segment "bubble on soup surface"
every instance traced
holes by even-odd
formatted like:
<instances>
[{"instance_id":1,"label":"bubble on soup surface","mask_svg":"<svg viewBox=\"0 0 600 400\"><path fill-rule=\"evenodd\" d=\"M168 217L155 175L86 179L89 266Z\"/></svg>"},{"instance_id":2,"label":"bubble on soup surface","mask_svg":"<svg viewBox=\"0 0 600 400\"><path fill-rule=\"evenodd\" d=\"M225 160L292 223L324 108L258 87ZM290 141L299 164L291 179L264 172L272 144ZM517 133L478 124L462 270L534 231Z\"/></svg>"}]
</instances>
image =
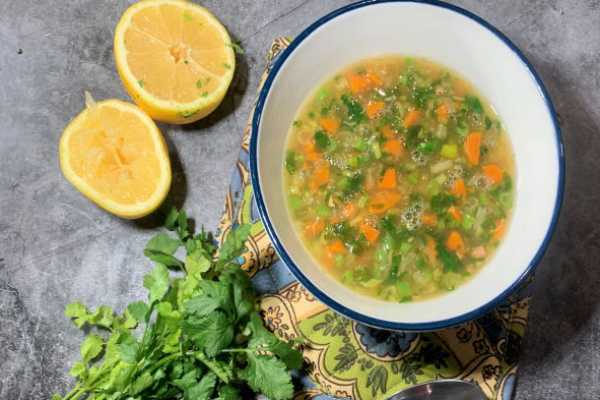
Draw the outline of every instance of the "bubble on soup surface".
<instances>
[{"instance_id":1,"label":"bubble on soup surface","mask_svg":"<svg viewBox=\"0 0 600 400\"><path fill-rule=\"evenodd\" d=\"M448 172L448 177L446 181L447 186L452 186L455 182L457 180L463 177L464 175L464 169L462 165L454 165Z\"/></svg>"},{"instance_id":2,"label":"bubble on soup surface","mask_svg":"<svg viewBox=\"0 0 600 400\"><path fill-rule=\"evenodd\" d=\"M488 189L491 185L492 183L489 178L484 175L480 174L476 174L470 179L469 184L472 186L479 189Z\"/></svg>"},{"instance_id":3,"label":"bubble on soup surface","mask_svg":"<svg viewBox=\"0 0 600 400\"><path fill-rule=\"evenodd\" d=\"M425 155L421 152L418 150L413 150L411 153L411 158L415 163L419 165L423 165L426 163L427 159Z\"/></svg>"},{"instance_id":4,"label":"bubble on soup surface","mask_svg":"<svg viewBox=\"0 0 600 400\"><path fill-rule=\"evenodd\" d=\"M401 218L402 223L406 226L407 229L411 231L415 229L421 225L421 217L423 206L419 203L415 203L410 206L402 213Z\"/></svg>"}]
</instances>

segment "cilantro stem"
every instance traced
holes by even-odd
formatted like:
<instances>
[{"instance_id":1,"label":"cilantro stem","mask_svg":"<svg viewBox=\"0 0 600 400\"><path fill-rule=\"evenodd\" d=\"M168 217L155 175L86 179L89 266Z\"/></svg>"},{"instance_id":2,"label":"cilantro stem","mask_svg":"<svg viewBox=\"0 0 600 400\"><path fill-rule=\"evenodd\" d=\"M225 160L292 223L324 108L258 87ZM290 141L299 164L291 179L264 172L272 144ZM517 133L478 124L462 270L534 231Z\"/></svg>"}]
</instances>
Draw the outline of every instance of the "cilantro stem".
<instances>
[{"instance_id":1,"label":"cilantro stem","mask_svg":"<svg viewBox=\"0 0 600 400\"><path fill-rule=\"evenodd\" d=\"M167 356L161 359L152 365L147 371L148 373L152 373L164 365L181 356L181 353L175 353ZM132 375L141 375L144 370L140 368L141 362L147 360L140 360L136 366L135 370ZM126 387L127 391L131 386L131 384L135 381L131 381Z\"/></svg>"},{"instance_id":2,"label":"cilantro stem","mask_svg":"<svg viewBox=\"0 0 600 400\"><path fill-rule=\"evenodd\" d=\"M74 388L63 397L63 400L65 400L78 399L84 392L84 388L82 388L80 383L77 383Z\"/></svg>"},{"instance_id":3,"label":"cilantro stem","mask_svg":"<svg viewBox=\"0 0 600 400\"><path fill-rule=\"evenodd\" d=\"M227 384L230 382L230 376L224 371L216 364L211 361L201 352L196 352L192 354L194 354L195 358L201 362L224 382Z\"/></svg>"},{"instance_id":4,"label":"cilantro stem","mask_svg":"<svg viewBox=\"0 0 600 400\"><path fill-rule=\"evenodd\" d=\"M159 368L177 358L181 356L181 354L179 353L175 353L170 355L163 358L154 364L152 366L149 370L150 372L154 372L155 371Z\"/></svg>"},{"instance_id":5,"label":"cilantro stem","mask_svg":"<svg viewBox=\"0 0 600 400\"><path fill-rule=\"evenodd\" d=\"M145 322L145 327L141 342L142 348L143 349L146 347L148 338L147 336L150 332L150 319L154 310L156 303L156 301L155 301L151 303L144 322Z\"/></svg>"}]
</instances>

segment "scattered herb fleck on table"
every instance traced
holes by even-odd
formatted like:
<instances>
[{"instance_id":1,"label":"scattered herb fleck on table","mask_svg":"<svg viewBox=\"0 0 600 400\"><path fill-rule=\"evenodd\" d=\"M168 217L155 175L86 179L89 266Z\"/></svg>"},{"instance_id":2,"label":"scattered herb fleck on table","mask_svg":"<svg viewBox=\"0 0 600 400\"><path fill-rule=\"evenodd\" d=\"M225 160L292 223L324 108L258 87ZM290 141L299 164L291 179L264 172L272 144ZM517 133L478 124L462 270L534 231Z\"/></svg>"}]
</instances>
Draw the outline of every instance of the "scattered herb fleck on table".
<instances>
[{"instance_id":1,"label":"scattered herb fleck on table","mask_svg":"<svg viewBox=\"0 0 600 400\"><path fill-rule=\"evenodd\" d=\"M293 391L290 370L301 368L303 361L301 353L290 343L283 342L266 329L258 313L258 302L248 276L240 267L238 260L249 232L249 225L243 225L232 231L218 249L211 234L204 231L194 235L185 212L172 209L166 218L166 227L177 235L160 233L150 240L143 253L157 264L144 278L144 287L148 289L148 300L130 303L122 315L103 305L93 312L80 303L69 304L65 312L79 328L86 328L88 333L80 348L81 360L73 365L69 373L78 380L73 389L63 397L54 394L53 400L93 399L98 400L182 399L189 400L218 399L227 400L245 398L252 392L261 393L273 400L292 399ZM170 270L182 271L184 275L172 274ZM185 253L185 260L180 260L177 253Z\"/></svg>"}]
</instances>

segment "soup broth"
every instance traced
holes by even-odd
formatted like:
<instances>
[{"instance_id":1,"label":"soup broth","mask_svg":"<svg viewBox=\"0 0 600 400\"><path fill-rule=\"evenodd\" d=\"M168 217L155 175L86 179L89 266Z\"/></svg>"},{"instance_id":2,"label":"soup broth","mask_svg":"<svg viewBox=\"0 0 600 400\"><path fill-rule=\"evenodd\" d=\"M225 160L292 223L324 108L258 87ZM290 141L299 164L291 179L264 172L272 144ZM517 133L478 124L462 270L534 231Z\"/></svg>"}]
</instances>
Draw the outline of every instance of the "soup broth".
<instances>
[{"instance_id":1,"label":"soup broth","mask_svg":"<svg viewBox=\"0 0 600 400\"><path fill-rule=\"evenodd\" d=\"M346 68L316 89L303 104L290 128L283 168L285 194L290 215L303 242L322 267L344 284L359 292L385 300L397 302L419 300L453 290L479 271L490 259L506 231L513 204L513 181L515 174L511 145L497 114L473 86L458 74L430 60L396 56L388 56L361 61Z\"/></svg>"}]
</instances>

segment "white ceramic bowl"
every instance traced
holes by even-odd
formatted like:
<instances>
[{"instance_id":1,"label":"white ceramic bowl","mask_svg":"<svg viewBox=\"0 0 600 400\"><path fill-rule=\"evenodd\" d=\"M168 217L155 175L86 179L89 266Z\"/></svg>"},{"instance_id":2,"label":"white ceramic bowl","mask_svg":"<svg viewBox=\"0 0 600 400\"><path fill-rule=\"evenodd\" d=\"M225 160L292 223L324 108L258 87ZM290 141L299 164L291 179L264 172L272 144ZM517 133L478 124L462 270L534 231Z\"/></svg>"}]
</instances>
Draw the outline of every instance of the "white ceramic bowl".
<instances>
[{"instance_id":1,"label":"white ceramic bowl","mask_svg":"<svg viewBox=\"0 0 600 400\"><path fill-rule=\"evenodd\" d=\"M381 328L399 330L431 330L453 325L475 318L504 299L531 273L546 249L558 215L562 198L564 165L562 144L553 106L539 77L521 52L503 34L479 17L458 7L438 2L368 0L344 7L320 19L300 34L276 61L259 98L254 116L250 152L252 180L256 199L265 226L280 257L301 283L322 302L338 312L360 322ZM430 300L397 304L378 300L355 293L328 275L306 251L292 226L282 189L282 164L288 129L301 103L319 84L343 67L361 59L390 53L426 57L460 72L488 99L499 114L512 141L517 168L515 205L512 222L504 240L492 260L471 280L456 290Z\"/></svg>"}]
</instances>

